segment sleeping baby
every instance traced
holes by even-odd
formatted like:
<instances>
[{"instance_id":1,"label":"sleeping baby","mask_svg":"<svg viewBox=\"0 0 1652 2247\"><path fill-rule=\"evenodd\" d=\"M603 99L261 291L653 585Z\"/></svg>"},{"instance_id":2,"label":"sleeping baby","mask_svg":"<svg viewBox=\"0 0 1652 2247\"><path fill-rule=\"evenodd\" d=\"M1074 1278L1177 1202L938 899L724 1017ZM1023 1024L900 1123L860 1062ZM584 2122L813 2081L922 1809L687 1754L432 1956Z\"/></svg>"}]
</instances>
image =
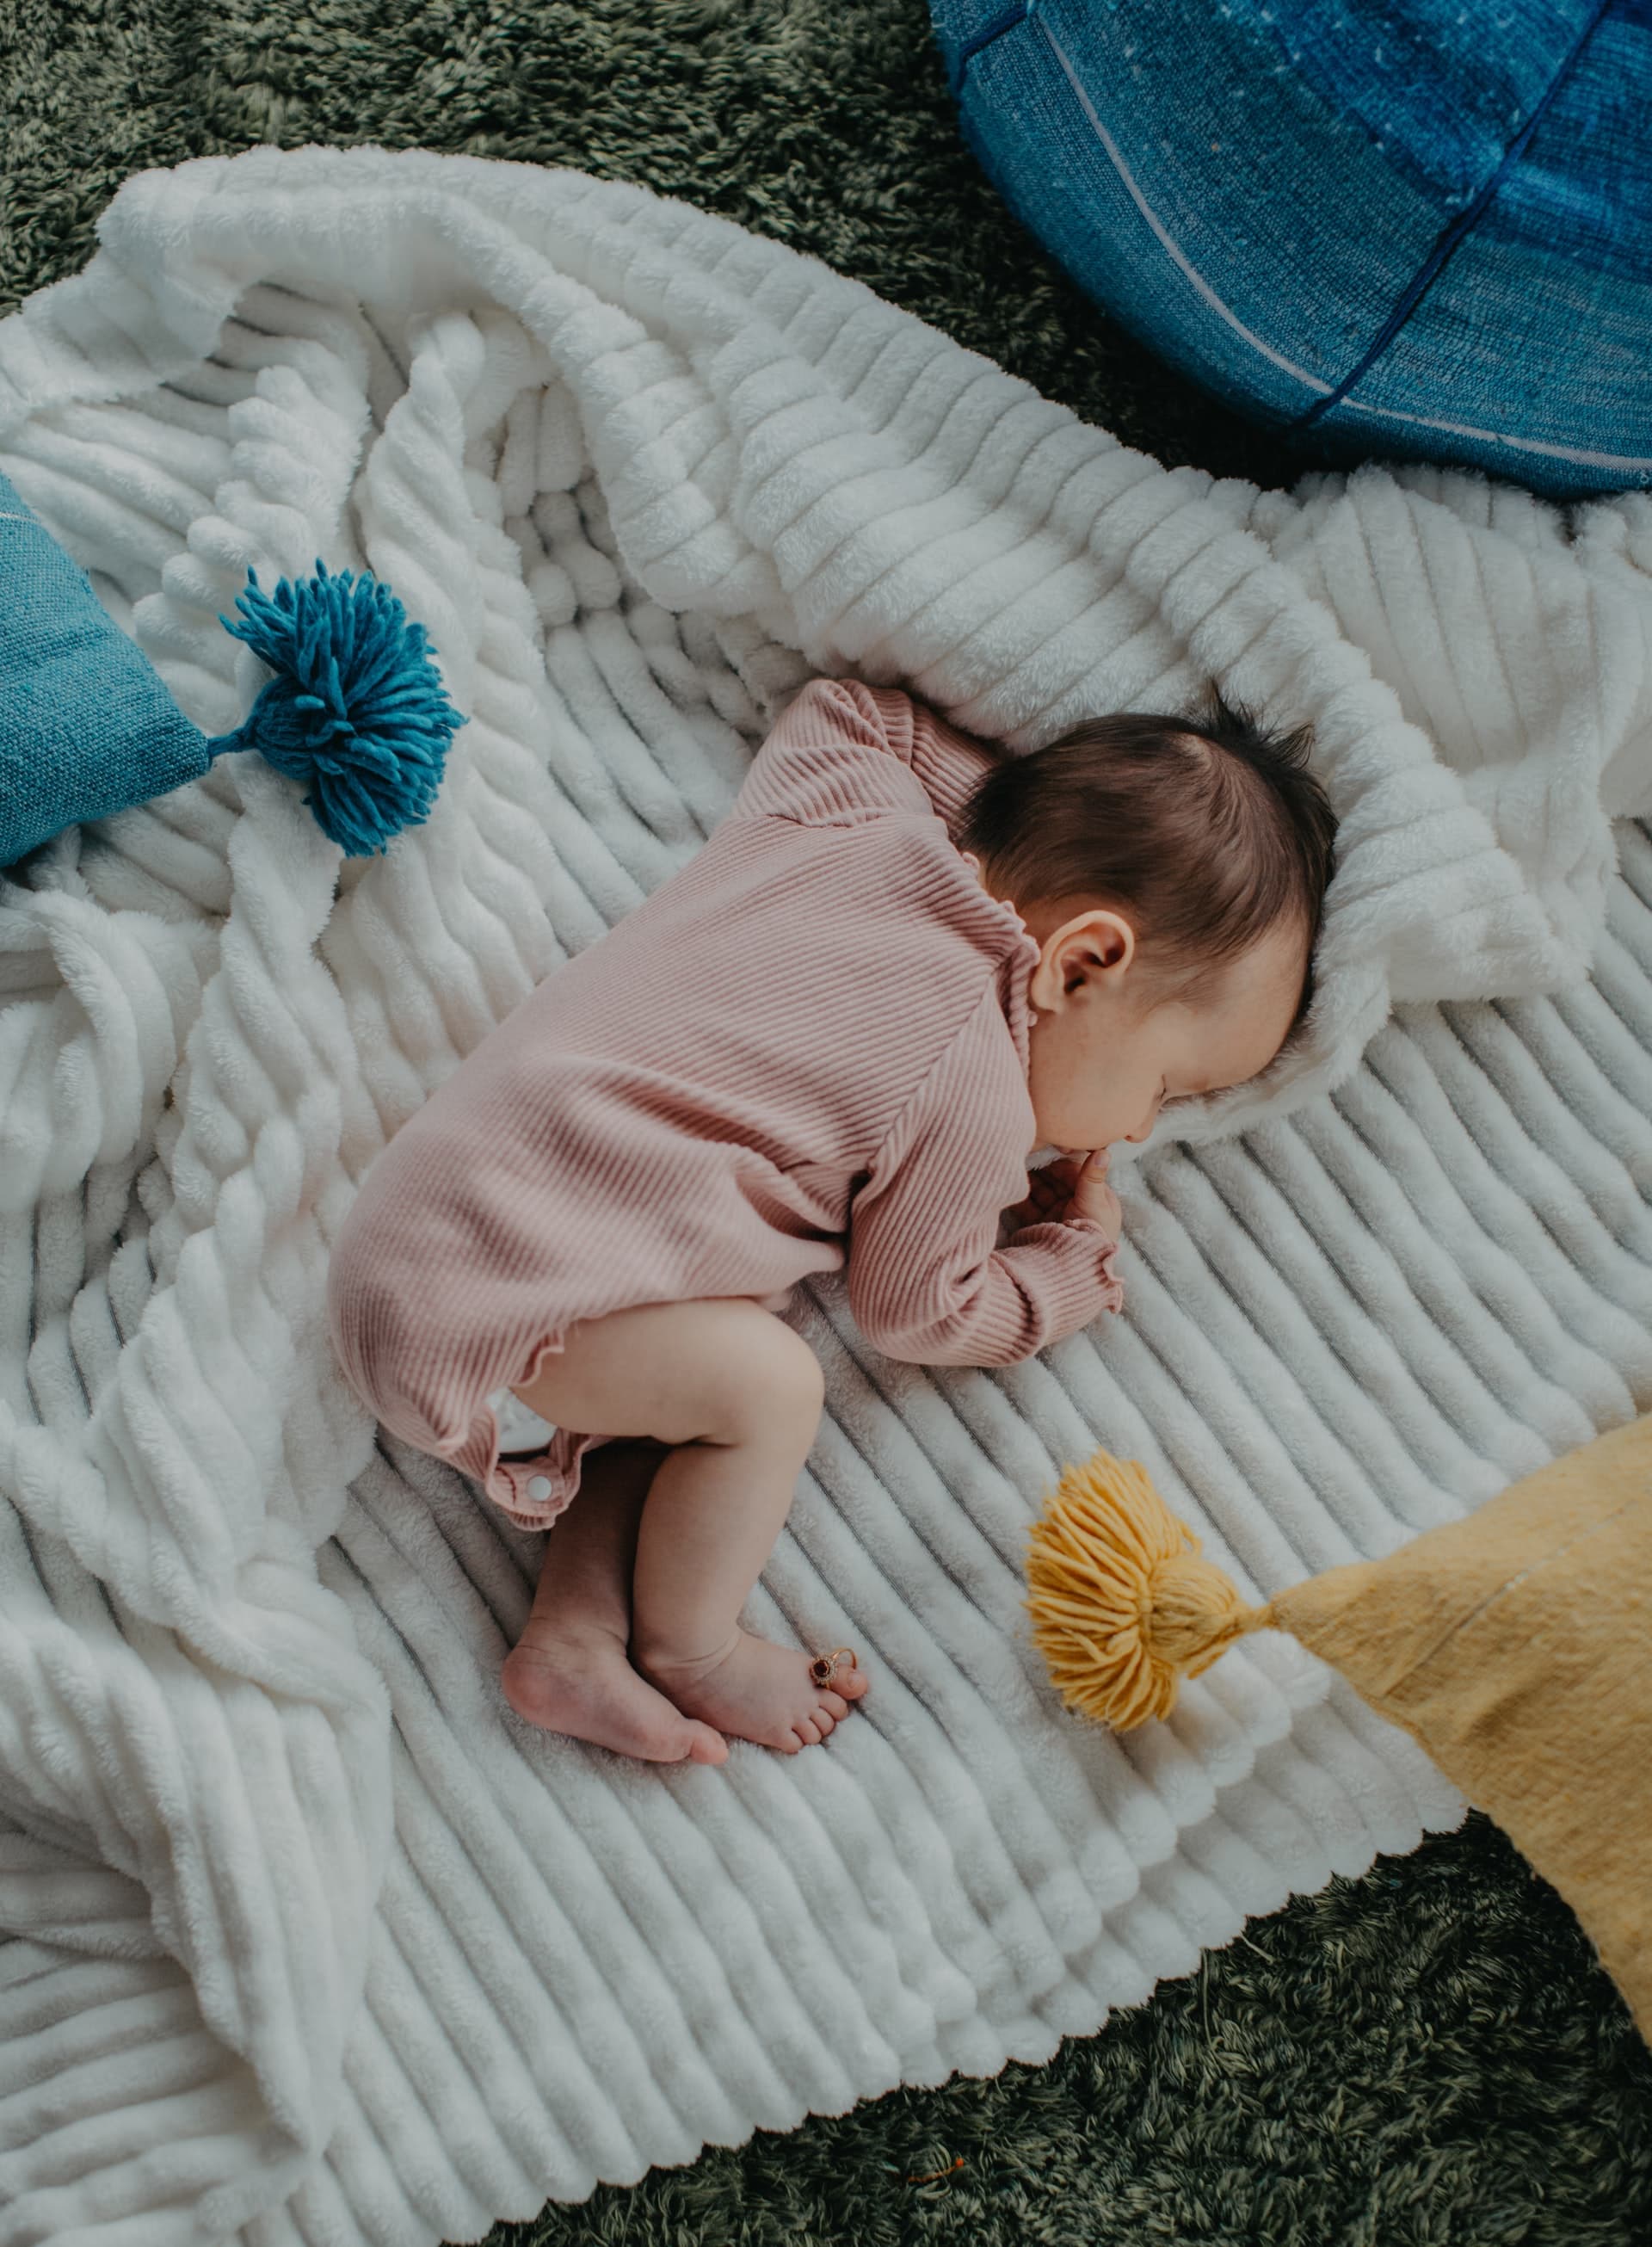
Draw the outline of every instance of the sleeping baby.
<instances>
[{"instance_id":1,"label":"sleeping baby","mask_svg":"<svg viewBox=\"0 0 1652 2247\"><path fill-rule=\"evenodd\" d=\"M509 1704L533 1724L646 1760L723 1763L731 1736L791 1753L825 1738L869 1686L852 1650L786 1648L742 1630L738 1619L786 1518L823 1407L819 1361L783 1314L804 1275L842 1268L852 1316L878 1351L917 1364L986 1367L1021 1361L1121 1305L1114 1261L1122 1212L1105 1176L1110 1144L1145 1138L1163 1104L1239 1084L1271 1063L1304 1017L1335 827L1301 735L1273 738L1218 700L1200 721L1130 714L1092 721L1040 751L1015 757L962 734L902 692L816 678L797 693L768 733L731 809L699 853L596 943L555 970L440 1086L373 1163L333 1248L328 1300L333 1341L351 1383L390 1432L470 1475L513 1522L550 1535L530 1616L502 1673Z\"/></svg>"}]
</instances>

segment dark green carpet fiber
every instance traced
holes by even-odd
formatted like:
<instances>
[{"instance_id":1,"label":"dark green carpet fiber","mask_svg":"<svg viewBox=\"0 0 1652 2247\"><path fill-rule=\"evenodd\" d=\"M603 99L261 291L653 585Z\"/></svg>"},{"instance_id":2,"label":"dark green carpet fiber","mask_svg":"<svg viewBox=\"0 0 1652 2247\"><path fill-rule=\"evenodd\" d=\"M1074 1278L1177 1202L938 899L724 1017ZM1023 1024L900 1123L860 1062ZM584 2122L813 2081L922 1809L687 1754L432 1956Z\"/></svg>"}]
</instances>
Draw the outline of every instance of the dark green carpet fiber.
<instances>
[{"instance_id":1,"label":"dark green carpet fiber","mask_svg":"<svg viewBox=\"0 0 1652 2247\"><path fill-rule=\"evenodd\" d=\"M1652 2061L1568 1911L1485 1819L1293 1905L1046 2066L905 2093L667 2171L493 2234L494 2247L1643 2247L1652 2241ZM87 258L98 212L132 171L263 143L374 142L575 167L688 200L825 260L1160 459L1277 484L1304 465L1158 366L1075 290L1002 207L960 143L922 0L0 0L0 310Z\"/></svg>"}]
</instances>

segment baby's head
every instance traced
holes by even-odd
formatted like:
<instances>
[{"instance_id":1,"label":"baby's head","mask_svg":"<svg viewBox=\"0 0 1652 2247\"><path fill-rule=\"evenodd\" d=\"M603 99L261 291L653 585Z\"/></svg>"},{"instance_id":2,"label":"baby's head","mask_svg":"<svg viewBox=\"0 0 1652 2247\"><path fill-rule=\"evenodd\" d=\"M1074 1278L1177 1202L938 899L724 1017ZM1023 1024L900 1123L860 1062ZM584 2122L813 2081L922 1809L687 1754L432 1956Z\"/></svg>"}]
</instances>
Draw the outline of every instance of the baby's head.
<instances>
[{"instance_id":1,"label":"baby's head","mask_svg":"<svg viewBox=\"0 0 1652 2247\"><path fill-rule=\"evenodd\" d=\"M1042 950L1028 990L1034 1014L1029 1085L1041 1144L1079 1151L1147 1137L1163 1103L1225 1089L1261 1073L1290 1040L1309 1006L1313 952L1332 866L1335 820L1308 763L1309 732L1272 734L1216 695L1198 720L1128 713L1089 721L1043 749L994 765L973 791L956 837L988 891L1014 906Z\"/></svg>"}]
</instances>

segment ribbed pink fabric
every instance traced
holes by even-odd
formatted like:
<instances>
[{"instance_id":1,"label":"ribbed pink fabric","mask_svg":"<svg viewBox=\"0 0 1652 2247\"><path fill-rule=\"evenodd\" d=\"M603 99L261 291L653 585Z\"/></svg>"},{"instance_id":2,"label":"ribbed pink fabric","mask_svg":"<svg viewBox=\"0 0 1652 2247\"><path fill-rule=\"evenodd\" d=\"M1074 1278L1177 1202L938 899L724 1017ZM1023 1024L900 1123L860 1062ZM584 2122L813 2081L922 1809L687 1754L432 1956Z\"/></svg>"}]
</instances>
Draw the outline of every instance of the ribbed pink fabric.
<instances>
[{"instance_id":1,"label":"ribbed pink fabric","mask_svg":"<svg viewBox=\"0 0 1652 2247\"><path fill-rule=\"evenodd\" d=\"M500 1461L489 1392L526 1383L576 1324L639 1303L740 1294L780 1311L802 1276L845 1266L850 1308L869 1341L888 1356L918 1363L993 1365L1022 1359L1121 1304L1110 1240L1090 1220L1036 1223L999 1240L1005 1211L1027 1193L1026 1158L1040 1144L1028 1088L1028 980L1040 951L1016 912L986 895L951 837L966 796L993 755L900 692L816 679L772 727L731 809L694 857L590 947L554 971L440 1085L372 1165L330 1263L329 1308L335 1347L352 1383L389 1431L471 1474L513 1520L533 1527L554 1520L578 1488L580 1456L605 1433L562 1429L542 1457Z\"/></svg>"}]
</instances>

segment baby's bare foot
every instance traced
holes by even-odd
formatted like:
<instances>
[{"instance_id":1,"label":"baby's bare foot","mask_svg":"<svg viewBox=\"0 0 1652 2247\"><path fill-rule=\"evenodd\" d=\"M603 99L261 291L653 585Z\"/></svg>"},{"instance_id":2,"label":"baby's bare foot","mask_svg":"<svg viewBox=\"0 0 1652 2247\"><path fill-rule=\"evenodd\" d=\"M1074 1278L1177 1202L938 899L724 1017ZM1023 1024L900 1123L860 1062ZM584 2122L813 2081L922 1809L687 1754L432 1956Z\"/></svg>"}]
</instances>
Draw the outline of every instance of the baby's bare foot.
<instances>
[{"instance_id":1,"label":"baby's bare foot","mask_svg":"<svg viewBox=\"0 0 1652 2247\"><path fill-rule=\"evenodd\" d=\"M720 1731L790 1753L823 1739L867 1689L868 1680L858 1670L840 1663L828 1688L815 1684L810 1675L811 1656L803 1651L782 1648L741 1631L732 1650L708 1668L701 1663L675 1663L659 1653L638 1666L686 1718L701 1719Z\"/></svg>"},{"instance_id":2,"label":"baby's bare foot","mask_svg":"<svg viewBox=\"0 0 1652 2247\"><path fill-rule=\"evenodd\" d=\"M638 1759L720 1764L727 1760L727 1745L713 1728L675 1706L637 1673L621 1641L598 1626L552 1626L530 1621L521 1641L504 1662L501 1680L505 1697L515 1712L542 1728L582 1739Z\"/></svg>"}]
</instances>

